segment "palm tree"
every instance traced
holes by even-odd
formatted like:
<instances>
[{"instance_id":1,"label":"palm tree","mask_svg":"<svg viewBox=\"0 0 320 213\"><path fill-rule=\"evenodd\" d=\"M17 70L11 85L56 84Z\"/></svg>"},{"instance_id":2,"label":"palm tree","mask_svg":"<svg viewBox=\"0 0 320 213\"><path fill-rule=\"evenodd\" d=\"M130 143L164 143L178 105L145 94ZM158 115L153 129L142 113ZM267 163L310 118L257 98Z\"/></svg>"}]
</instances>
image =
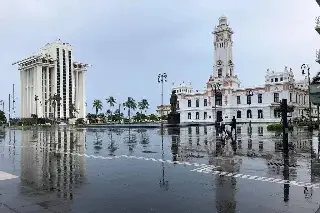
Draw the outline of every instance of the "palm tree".
<instances>
[{"instance_id":1,"label":"palm tree","mask_svg":"<svg viewBox=\"0 0 320 213\"><path fill-rule=\"evenodd\" d=\"M69 117L71 118L75 118L76 117L75 114L76 112L78 115L79 112L76 107L75 104L70 104L69 109Z\"/></svg>"},{"instance_id":2,"label":"palm tree","mask_svg":"<svg viewBox=\"0 0 320 213\"><path fill-rule=\"evenodd\" d=\"M143 109L145 111L149 108L149 104L147 100L146 99L142 99L139 103L138 101L138 107L141 111L141 115L142 113Z\"/></svg>"},{"instance_id":3,"label":"palm tree","mask_svg":"<svg viewBox=\"0 0 320 213\"><path fill-rule=\"evenodd\" d=\"M96 114L97 117L99 110L102 110L103 106L101 100L95 99L93 102L93 108L95 108Z\"/></svg>"},{"instance_id":4,"label":"palm tree","mask_svg":"<svg viewBox=\"0 0 320 213\"><path fill-rule=\"evenodd\" d=\"M60 105L61 99L61 97L59 95L55 94L53 96L49 97L49 98L48 100L53 107L54 111L53 116L53 120L55 123L56 119L56 115L55 117L56 113L56 106L59 105Z\"/></svg>"},{"instance_id":5,"label":"palm tree","mask_svg":"<svg viewBox=\"0 0 320 213\"><path fill-rule=\"evenodd\" d=\"M131 114L131 110L135 110L137 107L137 105L135 101L132 97L128 97L127 101L124 103L123 102L123 107L128 109L128 112L129 120L130 122Z\"/></svg>"},{"instance_id":6,"label":"palm tree","mask_svg":"<svg viewBox=\"0 0 320 213\"><path fill-rule=\"evenodd\" d=\"M112 96L108 96L110 97L106 99L107 103L109 104L110 108L114 107L115 103L116 103L116 99Z\"/></svg>"}]
</instances>

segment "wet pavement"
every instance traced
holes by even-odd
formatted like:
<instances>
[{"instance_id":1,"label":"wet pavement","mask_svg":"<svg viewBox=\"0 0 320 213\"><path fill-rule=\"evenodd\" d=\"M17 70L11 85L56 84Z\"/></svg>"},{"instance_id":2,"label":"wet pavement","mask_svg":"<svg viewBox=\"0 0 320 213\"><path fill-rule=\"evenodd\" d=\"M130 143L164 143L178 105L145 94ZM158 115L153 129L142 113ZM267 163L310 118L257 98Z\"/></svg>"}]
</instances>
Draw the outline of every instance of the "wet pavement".
<instances>
[{"instance_id":1,"label":"wet pavement","mask_svg":"<svg viewBox=\"0 0 320 213\"><path fill-rule=\"evenodd\" d=\"M318 160L318 140L316 134L312 135L302 130L296 130L289 135L290 147L289 159L284 158L282 153L281 136L266 130L266 125L253 125L251 135L246 125L238 126L236 144L231 144L229 140L224 143L216 135L214 127L196 127L153 129L90 128L86 129L65 127L36 130L32 129L16 130L10 129L0 132L0 213L49 212L98 212L140 212L217 212L222 213L245 212L300 212L316 212L320 205L320 160Z\"/></svg>"}]
</instances>

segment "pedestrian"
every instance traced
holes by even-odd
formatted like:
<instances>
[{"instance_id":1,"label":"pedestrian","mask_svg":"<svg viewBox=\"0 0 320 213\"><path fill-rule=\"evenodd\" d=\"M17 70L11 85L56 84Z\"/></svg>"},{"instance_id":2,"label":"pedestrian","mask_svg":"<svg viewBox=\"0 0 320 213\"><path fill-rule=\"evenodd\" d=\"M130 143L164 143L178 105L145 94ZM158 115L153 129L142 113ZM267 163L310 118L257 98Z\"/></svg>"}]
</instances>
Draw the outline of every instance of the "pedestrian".
<instances>
[{"instance_id":1,"label":"pedestrian","mask_svg":"<svg viewBox=\"0 0 320 213\"><path fill-rule=\"evenodd\" d=\"M224 132L225 134L225 124L222 118L221 123L221 133Z\"/></svg>"}]
</instances>

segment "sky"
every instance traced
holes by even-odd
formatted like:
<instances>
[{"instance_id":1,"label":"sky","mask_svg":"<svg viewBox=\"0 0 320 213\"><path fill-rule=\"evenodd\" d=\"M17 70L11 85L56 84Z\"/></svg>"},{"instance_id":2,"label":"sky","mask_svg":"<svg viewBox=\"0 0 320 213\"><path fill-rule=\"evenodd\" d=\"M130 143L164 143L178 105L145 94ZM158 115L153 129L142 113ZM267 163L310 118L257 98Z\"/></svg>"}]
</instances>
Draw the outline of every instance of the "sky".
<instances>
[{"instance_id":1,"label":"sky","mask_svg":"<svg viewBox=\"0 0 320 213\"><path fill-rule=\"evenodd\" d=\"M235 66L235 71L244 87L263 84L266 70L283 71L285 66L292 68L297 80L302 78L300 64L307 63L311 68L311 75L315 75L320 70L320 66L315 61L316 49L320 49L320 36L315 30L315 18L320 15L320 9L315 0L270 0L266 1L248 0L137 0L18 0L0 0L0 45L1 49L0 68L0 98L8 103L8 96L12 91L12 84L16 84L17 108L17 115L19 115L20 101L20 81L18 69L12 63L28 56L37 51L48 42L52 42L59 38L64 42L70 43L73 47L76 61L92 64L87 73L86 85L87 111L92 112L92 103L95 98L103 101L105 110L109 108L104 100L110 96L114 96L118 103L123 103L129 96L138 101L144 98L150 102L149 114L155 112L156 106L161 104L161 87L156 80L159 73L167 73L168 77L164 87L164 101L168 104L172 83L192 82L194 89L203 89L209 76L213 74L213 37L211 33L218 22L218 18L223 15L227 16L230 27L234 30L233 41L234 39L233 59Z\"/></svg>"}]
</instances>

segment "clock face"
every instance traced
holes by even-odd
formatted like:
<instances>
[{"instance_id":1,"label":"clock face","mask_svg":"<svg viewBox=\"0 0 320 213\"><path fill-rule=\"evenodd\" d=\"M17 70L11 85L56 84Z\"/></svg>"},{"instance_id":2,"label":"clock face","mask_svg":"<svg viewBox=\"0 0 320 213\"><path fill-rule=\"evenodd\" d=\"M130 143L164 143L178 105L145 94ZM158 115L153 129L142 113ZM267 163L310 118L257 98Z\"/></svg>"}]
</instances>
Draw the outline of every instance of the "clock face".
<instances>
[{"instance_id":1,"label":"clock face","mask_svg":"<svg viewBox=\"0 0 320 213\"><path fill-rule=\"evenodd\" d=\"M222 65L222 61L220 60L218 60L217 63L218 66L221 66Z\"/></svg>"},{"instance_id":2,"label":"clock face","mask_svg":"<svg viewBox=\"0 0 320 213\"><path fill-rule=\"evenodd\" d=\"M230 59L229 62L229 66L233 66L233 63Z\"/></svg>"}]
</instances>

